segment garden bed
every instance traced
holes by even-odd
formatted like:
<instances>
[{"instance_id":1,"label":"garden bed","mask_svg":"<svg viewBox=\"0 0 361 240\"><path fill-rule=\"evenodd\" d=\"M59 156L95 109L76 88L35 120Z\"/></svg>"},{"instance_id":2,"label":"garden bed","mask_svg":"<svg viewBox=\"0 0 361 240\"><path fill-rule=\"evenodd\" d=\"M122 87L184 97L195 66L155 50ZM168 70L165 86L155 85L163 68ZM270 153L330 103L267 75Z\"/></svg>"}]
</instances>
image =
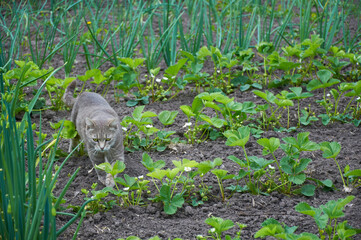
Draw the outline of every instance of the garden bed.
<instances>
[{"instance_id":1,"label":"garden bed","mask_svg":"<svg viewBox=\"0 0 361 240\"><path fill-rule=\"evenodd\" d=\"M358 239L361 231L361 128L361 80L360 25L351 1L346 6L333 3L323 12L321 2L305 4L282 1L278 4L235 1L231 7L220 1L184 1L184 5L174 1L169 5L159 1L104 3L98 6L95 0L89 5L77 2L64 8L58 5L30 3L25 6L32 18L28 29L19 18L15 25L7 25L9 32L17 30L18 37L7 36L2 44L11 63L15 54L21 61L13 62L13 67L4 72L4 84L12 94L17 91L16 83L23 81L17 104L11 106L16 113L16 120L22 120L33 99L39 97L30 116L35 131L41 131L49 142L41 148L44 163L55 158L57 167L66 160L57 179L55 188L47 196L56 202L74 172L79 171L67 190L62 203L53 208L58 232L77 213L82 215L56 239L124 239L130 236L146 239L156 236L162 239L231 239L240 235L240 239L252 239L280 234L304 234L305 239L320 239L334 229L341 239ZM87 154L75 152L68 158L69 139L75 134L69 121L64 123L66 135L60 135L57 154L51 156L45 146L52 147L55 141L51 141L62 121L70 119L70 109L65 106L61 99L67 85L74 80L78 82L77 94L82 91L92 91L103 95L120 117L124 131L125 157L125 169L119 170L117 185L111 189L101 184ZM23 168L24 178L33 177L30 182L42 187L39 174L50 183L53 178L38 169L41 165L36 161L31 177ZM12 6L3 9L4 19L13 20L12 11L20 11ZM339 8L348 9L349 17L336 13ZM10 205L1 205L0 213L5 214ZM40 215L38 228L47 226ZM43 82L44 86L39 96L34 95ZM25 206L29 199L28 193L23 193ZM47 20L55 13L50 28ZM342 234L356 235L351 238L342 238ZM343 21L343 28L332 21ZM31 190L40 198L37 187ZM52 67L58 69L49 77ZM24 190L30 188L24 179ZM44 214L54 217L46 208ZM89 201L84 211L80 206ZM336 222L325 216L335 216ZM216 231L224 231L216 238ZM2 106L5 120L5 102ZM54 229L48 228L55 238ZM121 9L117 4L126 4ZM4 226L13 229L11 224Z\"/></svg>"},{"instance_id":2,"label":"garden bed","mask_svg":"<svg viewBox=\"0 0 361 240\"><path fill-rule=\"evenodd\" d=\"M335 188L331 190L317 189L314 196L308 197L301 195L285 195L276 191L267 196L244 193L234 193L229 199L222 201L215 175L208 174L204 180L212 188L207 202L195 207L187 201L174 215L168 215L164 213L162 203L153 203L147 200L145 206L135 206L125 207L115 206L110 210L87 215L83 222L78 235L79 239L108 238L112 239L123 238L133 235L143 238L148 238L157 235L163 239L179 237L185 239L193 239L198 235L207 236L210 226L205 223L206 219L213 216L248 225L242 232L242 239L253 239L254 234L261 228L262 222L271 217L290 226L298 226L296 233L307 232L318 234L317 227L313 218L296 212L294 207L301 202L307 202L312 206L317 207L331 200L336 200L353 194L355 198L345 209L345 217L341 220L347 220L350 225L356 228L360 228L361 216L359 209L361 205L360 194L357 188L348 193L344 192L341 178L334 160L322 158L322 151L316 151L309 155L312 160L307 169L307 176L321 180L329 179L333 181ZM341 152L337 158L342 170L347 164L353 169L361 168L360 150L361 152L360 129L352 124L333 123L325 126L318 122L308 126L304 126L291 133L267 131L261 136L268 138L275 137L281 139L285 137L295 136L300 132L310 132L309 140L319 143L325 141L335 141L341 144ZM164 160L167 168L173 168L172 160L181 160L185 158L199 162L219 158L224 159L221 167L236 175L240 167L226 157L232 155L242 158L244 153L240 147L232 147L226 146L224 137L213 141L209 140L198 144L182 144L171 146L162 152L152 151L147 153L154 160ZM90 190L93 183L97 182L97 177L87 156L71 157L62 171L57 188L62 190L62 179L67 179L68 175L80 167L80 171L77 177L66 194L67 204L80 205L84 202L85 195L80 190L84 188ZM180 105L191 105L195 94L187 91L170 101L153 103L146 106L145 110L157 113L166 110L178 110ZM135 177L142 175L146 177L148 171L141 163L143 151L125 152L126 174ZM248 155L262 157L262 147L256 142L257 138L251 137L246 146ZM120 116L131 115L133 109L126 106L124 100L117 104L111 97L107 98ZM252 100L258 102L252 93L236 91L232 96L239 102ZM168 127L179 132L185 131L183 127L186 122L185 116L180 112L174 124ZM43 118L47 121L56 122L68 116L67 112L50 114L44 113ZM60 239L69 239L74 233L77 225L74 225L62 235ZM312 105L312 109L318 110L313 98L302 103L302 107ZM240 229L235 227L225 233L233 235ZM44 123L43 130L53 132L49 125ZM67 142L61 142L61 149L67 149ZM58 225L68 218L59 216ZM232 194L227 189L225 194L227 198ZM282 151L277 151L276 155L282 156ZM153 186L151 195L157 190ZM322 97L321 91L315 98ZM291 118L294 125L296 123L295 118ZM225 185L233 183L229 179ZM291 115L296 116L294 110ZM98 189L105 187L100 185Z\"/></svg>"}]
</instances>

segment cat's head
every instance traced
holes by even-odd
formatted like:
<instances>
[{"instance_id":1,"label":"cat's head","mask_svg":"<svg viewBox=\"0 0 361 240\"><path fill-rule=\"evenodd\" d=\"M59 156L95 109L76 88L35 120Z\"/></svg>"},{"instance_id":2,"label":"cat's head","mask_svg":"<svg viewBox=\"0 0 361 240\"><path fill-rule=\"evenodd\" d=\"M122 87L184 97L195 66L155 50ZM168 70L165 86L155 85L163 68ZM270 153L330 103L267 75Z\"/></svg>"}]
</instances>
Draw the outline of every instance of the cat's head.
<instances>
[{"instance_id":1,"label":"cat's head","mask_svg":"<svg viewBox=\"0 0 361 240\"><path fill-rule=\"evenodd\" d=\"M93 146L95 150L100 152L107 151L111 148L117 140L117 134L119 134L119 130L120 126L117 120L113 118L111 119L94 119L86 118L86 132L87 142Z\"/></svg>"}]
</instances>

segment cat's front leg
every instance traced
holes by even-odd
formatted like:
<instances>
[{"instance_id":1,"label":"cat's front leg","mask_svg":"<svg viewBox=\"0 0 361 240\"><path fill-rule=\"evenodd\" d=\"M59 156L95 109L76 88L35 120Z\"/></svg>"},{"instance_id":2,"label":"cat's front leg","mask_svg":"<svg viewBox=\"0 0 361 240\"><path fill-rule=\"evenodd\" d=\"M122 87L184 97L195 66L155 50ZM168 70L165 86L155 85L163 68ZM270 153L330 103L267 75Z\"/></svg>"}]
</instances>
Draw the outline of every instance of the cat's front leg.
<instances>
[{"instance_id":1,"label":"cat's front leg","mask_svg":"<svg viewBox=\"0 0 361 240\"><path fill-rule=\"evenodd\" d=\"M98 177L98 180L103 184L108 187L113 187L115 184L111 174L107 174L105 171L95 168L95 164L96 165L100 165L101 163L108 162L103 154L95 154L90 151L90 153L88 150L88 154L93 166L95 169Z\"/></svg>"},{"instance_id":2,"label":"cat's front leg","mask_svg":"<svg viewBox=\"0 0 361 240\"><path fill-rule=\"evenodd\" d=\"M112 154L107 155L106 160L112 160L108 162L111 164L112 168L116 162L119 161L123 162L124 164L124 153L123 149L122 151L117 150L119 151L113 152L112 153ZM117 173L114 177L114 180L117 176Z\"/></svg>"}]
</instances>

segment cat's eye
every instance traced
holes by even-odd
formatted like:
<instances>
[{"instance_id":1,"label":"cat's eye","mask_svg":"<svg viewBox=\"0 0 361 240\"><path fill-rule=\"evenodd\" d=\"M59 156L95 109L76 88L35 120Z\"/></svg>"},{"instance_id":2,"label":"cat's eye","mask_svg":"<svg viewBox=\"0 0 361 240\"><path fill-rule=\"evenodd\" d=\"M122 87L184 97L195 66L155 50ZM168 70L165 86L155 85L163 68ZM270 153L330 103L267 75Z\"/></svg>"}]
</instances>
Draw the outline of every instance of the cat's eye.
<instances>
[{"instance_id":1,"label":"cat's eye","mask_svg":"<svg viewBox=\"0 0 361 240\"><path fill-rule=\"evenodd\" d=\"M95 142L98 142L100 140L97 138L93 138L94 143Z\"/></svg>"},{"instance_id":2,"label":"cat's eye","mask_svg":"<svg viewBox=\"0 0 361 240\"><path fill-rule=\"evenodd\" d=\"M112 139L110 138L106 138L106 141L110 141Z\"/></svg>"}]
</instances>

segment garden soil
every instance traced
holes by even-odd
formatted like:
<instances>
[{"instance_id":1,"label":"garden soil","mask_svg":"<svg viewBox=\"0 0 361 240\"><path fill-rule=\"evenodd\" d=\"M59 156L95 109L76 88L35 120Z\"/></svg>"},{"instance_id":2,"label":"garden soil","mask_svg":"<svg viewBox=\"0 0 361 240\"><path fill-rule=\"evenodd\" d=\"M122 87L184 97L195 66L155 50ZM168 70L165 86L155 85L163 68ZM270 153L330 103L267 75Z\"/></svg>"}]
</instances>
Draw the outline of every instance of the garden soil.
<instances>
[{"instance_id":1,"label":"garden soil","mask_svg":"<svg viewBox=\"0 0 361 240\"><path fill-rule=\"evenodd\" d=\"M295 211L295 206L301 202L306 202L312 206L317 207L331 200L336 200L353 194L356 198L345 207L345 215L340 221L347 220L348 224L356 228L361 228L361 194L358 188L349 193L344 192L341 178L336 163L331 159L322 158L322 151L315 151L305 156L313 159L307 170L307 176L321 180L329 179L333 181L335 189L327 191L318 187L313 197L308 197L301 195L287 195L274 191L269 196L246 193L234 193L232 196L230 191L226 190L226 200L222 202L217 180L212 174L207 174L204 180L205 184L212 187L207 201L196 207L187 202L173 215L168 215L164 213L162 204L149 201L147 197L154 197L156 190L153 186L149 195L143 195L146 205L126 207L115 206L109 210L99 212L95 214L88 213L84 219L78 232L77 239L112 239L125 238L132 235L145 239L158 235L161 239L175 238L196 239L197 235L207 236L210 226L205 223L206 219L213 216L231 220L236 223L247 224L241 235L242 239L254 239L254 235L261 227L262 222L269 218L273 218L290 226L299 226L295 233L308 232L318 234L317 226L312 218ZM342 148L337 159L342 169L347 165L352 169L361 169L361 129L351 124L332 123L325 126L319 120L289 133L270 130L263 133L262 137L272 137L281 138L291 136L295 137L299 132L310 132L310 140L319 143L325 141L335 141L340 143ZM171 160L181 160L185 158L199 162L219 158L223 160L222 168L234 174L238 174L239 166L226 158L231 155L244 158L242 149L238 147L230 147L225 145L225 138L219 138L214 141L208 141L197 144L178 144L172 145L162 152L153 151L147 152L153 160L165 160L167 169L174 167ZM57 197L71 175L76 169L80 168L78 175L70 186L65 196L66 203L62 206L81 206L85 200L81 189L91 190L92 184L98 182L97 176L87 155L78 156L74 154L63 167L53 194ZM185 141L183 125L188 121L180 109L180 105L190 105L196 95L191 85L171 100L151 103L145 107L145 111L152 111L158 114L163 110L178 111L179 113L174 124L166 128L177 132L175 136ZM147 170L141 163L143 151L125 152L126 170L122 173L135 177L143 175L146 179ZM63 119L69 119L70 111L53 111L49 110L42 113L42 130L49 135L56 133L50 126L50 122L55 123ZM114 93L110 91L105 97L122 119L126 115L130 116L135 107L126 107L126 100L122 99L118 102L114 100ZM326 111L314 101L322 98L322 91L316 92L314 97L301 101L301 108L310 107L317 115ZM229 96L235 98L236 102L252 101L258 104L264 104L263 100L257 97L251 92L243 92L237 90ZM252 136L246 146L247 155L262 157L262 147L256 143L257 139ZM76 231L78 220L60 235L59 239L71 239ZM74 76L84 74L86 70L84 59L79 58L74 69ZM63 226L71 217L63 215L57 215L57 228ZM297 125L295 106L291 113L291 126ZM63 139L58 147L64 151L68 150L68 142ZM55 67L62 61L60 56L56 56L51 63ZM225 233L234 236L238 230L236 226ZM39 116L34 114L32 121L38 124ZM283 156L282 151L278 150L275 155L279 159ZM339 109L343 109L347 103L342 101ZM232 180L226 180L225 186L232 184ZM86 85L90 89L95 89L95 85ZM97 190L105 187L99 183ZM154 119L155 126L162 126ZM67 212L72 212L72 208L63 210ZM58 166L64 159L59 158ZM354 239L361 239L360 235ZM102 66L106 69L111 66ZM212 66L208 67L212 72ZM269 155L263 158L269 159Z\"/></svg>"},{"instance_id":2,"label":"garden soil","mask_svg":"<svg viewBox=\"0 0 361 240\"><path fill-rule=\"evenodd\" d=\"M146 239L156 235L163 239L174 238L195 239L197 235L207 236L210 227L204 222L207 218L214 216L248 225L242 232L242 239L253 239L255 232L261 228L262 222L271 217L290 226L298 226L296 233L309 232L317 234L318 230L314 221L311 217L295 212L295 206L300 202L307 202L312 206L317 207L331 200L335 200L351 195L357 196L345 209L345 217L341 220L347 220L350 225L357 228L361 228L361 195L359 189L354 189L351 193L347 193L342 190L342 181L336 163L331 159L324 159L320 150L307 155L312 161L307 170L307 176L321 180L330 179L334 182L336 189L328 191L318 187L314 196L308 197L301 195L286 195L281 193L273 192L268 196L245 193L235 193L231 196L229 189L225 194L228 200L222 201L217 180L212 174L207 174L204 180L207 185L212 187L208 200L201 205L195 207L187 202L173 215L168 215L164 213L162 204L145 201L147 205L126 207L116 206L107 211L101 211L95 214L90 213L85 217L78 234L77 239L114 239L123 238L133 235ZM337 159L342 169L348 164L353 169L361 169L361 129L350 124L333 123L325 126L318 121L290 133L270 131L265 131L261 137L272 137L281 138L291 136L295 137L299 132L310 132L310 140L319 143L325 141L337 141L343 146ZM231 155L243 158L243 150L238 147L226 147L224 138L219 138L214 141L208 141L193 145L187 144L178 144L172 145L163 152L152 151L148 153L153 160L165 160L167 169L174 167L171 160L181 160L185 158L199 162L219 158L223 160L222 168L236 175L239 169L238 165L226 158ZM87 155L71 157L62 170L55 191L55 196L61 191L70 176L78 167L81 169L65 195L66 205L80 206L84 201L84 195L80 189L90 190L93 183L98 182L97 176ZM145 107L145 111L152 111L158 114L164 110L179 111L175 123L168 128L175 131L181 139L185 139L183 135L185 131L183 127L187 119L178 107L191 104L196 94L188 89L169 101L151 103ZM125 152L125 159L126 169L124 173L134 177L142 175L146 177L148 171L141 163L143 151ZM44 132L50 134L55 132L50 127L49 122L55 122L69 118L70 113L66 111L55 112L47 111L42 114ZM106 98L121 117L130 116L134 108L127 107L125 101L115 102L113 95L109 93ZM237 90L231 95L237 102L252 101L260 105L263 101L255 97L251 92L241 92ZM251 136L246 148L248 155L262 157L262 147L256 143L257 139ZM315 97L302 102L302 107L310 107L315 111L316 115L322 111L322 107L317 106L314 100L323 97L320 91ZM71 239L78 225L74 224L61 235L59 239ZM59 228L71 218L60 214L57 218L57 224ZM291 125L296 126L296 111L291 111ZM68 147L68 143L63 139L59 147L65 151ZM234 236L239 227L234 227L225 233ZM278 150L275 155L279 159L283 156L282 151ZM157 191L153 188L149 198ZM226 186L234 182L227 180ZM98 189L105 187L99 183ZM38 117L34 115L33 120L37 121ZM154 122L155 126L160 123Z\"/></svg>"}]
</instances>

